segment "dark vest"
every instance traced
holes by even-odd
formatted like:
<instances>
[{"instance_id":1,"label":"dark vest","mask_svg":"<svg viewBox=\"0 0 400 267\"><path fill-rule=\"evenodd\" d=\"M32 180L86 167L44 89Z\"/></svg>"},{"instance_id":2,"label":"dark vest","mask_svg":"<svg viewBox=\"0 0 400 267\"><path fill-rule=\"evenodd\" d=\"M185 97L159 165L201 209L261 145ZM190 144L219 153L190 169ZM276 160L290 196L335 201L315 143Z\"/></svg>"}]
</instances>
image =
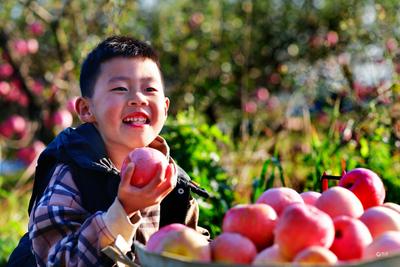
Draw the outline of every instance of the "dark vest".
<instances>
[{"instance_id":1,"label":"dark vest","mask_svg":"<svg viewBox=\"0 0 400 267\"><path fill-rule=\"evenodd\" d=\"M84 124L76 129L67 129L56 138L46 149L39 158L35 174L35 179L31 199L29 205L28 212L30 213L33 208L34 203L39 201L51 178L53 172L57 164L63 163L68 165L73 176L74 181L81 195L82 205L85 209L91 213L98 211L106 211L111 205L116 198L120 179L120 175L106 155L104 145L99 134L93 125L89 124ZM191 182L189 177L183 169L178 166L178 178L177 185L171 193L161 202L160 221L160 227L173 223L184 223L189 206L190 208L191 191L208 198L208 193ZM32 245L27 232L21 239L17 247L11 255L7 266L36 266L34 256L31 250ZM107 258L103 259L108 262Z\"/></svg>"}]
</instances>

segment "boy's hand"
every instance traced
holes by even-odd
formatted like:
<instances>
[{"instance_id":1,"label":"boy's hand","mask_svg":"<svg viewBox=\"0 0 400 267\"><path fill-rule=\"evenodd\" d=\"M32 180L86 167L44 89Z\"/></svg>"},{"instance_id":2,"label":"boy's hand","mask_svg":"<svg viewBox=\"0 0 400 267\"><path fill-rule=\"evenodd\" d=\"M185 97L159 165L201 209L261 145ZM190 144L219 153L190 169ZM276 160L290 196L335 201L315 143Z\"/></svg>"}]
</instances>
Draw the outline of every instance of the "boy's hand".
<instances>
[{"instance_id":1,"label":"boy's hand","mask_svg":"<svg viewBox=\"0 0 400 267\"><path fill-rule=\"evenodd\" d=\"M176 185L177 181L176 167L173 162L164 167L161 163L157 167L156 175L148 184L141 188L136 187L131 185L130 182L131 177L135 168L134 163L130 162L127 166L125 174L121 179L118 191L118 198L128 215L131 216L135 212L153 205L158 204L171 192Z\"/></svg>"}]
</instances>

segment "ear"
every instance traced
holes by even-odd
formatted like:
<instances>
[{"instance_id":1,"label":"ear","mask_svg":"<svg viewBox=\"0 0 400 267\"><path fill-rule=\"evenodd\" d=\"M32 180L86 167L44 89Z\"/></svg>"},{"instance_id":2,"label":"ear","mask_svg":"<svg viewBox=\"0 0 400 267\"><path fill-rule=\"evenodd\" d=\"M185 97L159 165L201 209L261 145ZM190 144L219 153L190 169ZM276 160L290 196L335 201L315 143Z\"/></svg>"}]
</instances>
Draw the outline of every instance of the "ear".
<instances>
[{"instance_id":1,"label":"ear","mask_svg":"<svg viewBox=\"0 0 400 267\"><path fill-rule=\"evenodd\" d=\"M168 112L170 101L168 97L165 97L165 108L164 106L165 113L166 118L168 114Z\"/></svg>"},{"instance_id":2,"label":"ear","mask_svg":"<svg viewBox=\"0 0 400 267\"><path fill-rule=\"evenodd\" d=\"M82 97L78 97L78 98L75 103L75 109L79 117L82 122L95 122L95 118L93 114L90 110L90 106L89 99Z\"/></svg>"}]
</instances>

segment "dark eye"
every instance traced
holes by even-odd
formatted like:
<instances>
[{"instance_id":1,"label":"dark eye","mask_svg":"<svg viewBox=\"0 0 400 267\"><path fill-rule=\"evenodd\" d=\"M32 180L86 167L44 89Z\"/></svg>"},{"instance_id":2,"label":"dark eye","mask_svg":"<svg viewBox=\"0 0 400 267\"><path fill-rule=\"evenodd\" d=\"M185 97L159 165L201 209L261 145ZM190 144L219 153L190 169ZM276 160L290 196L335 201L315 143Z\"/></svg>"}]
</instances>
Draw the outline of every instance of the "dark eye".
<instances>
[{"instance_id":1,"label":"dark eye","mask_svg":"<svg viewBox=\"0 0 400 267\"><path fill-rule=\"evenodd\" d=\"M128 91L128 89L124 87L117 87L115 88L114 88L110 91Z\"/></svg>"},{"instance_id":2,"label":"dark eye","mask_svg":"<svg viewBox=\"0 0 400 267\"><path fill-rule=\"evenodd\" d=\"M157 91L155 88L151 87L147 87L145 90L146 92L150 92Z\"/></svg>"}]
</instances>

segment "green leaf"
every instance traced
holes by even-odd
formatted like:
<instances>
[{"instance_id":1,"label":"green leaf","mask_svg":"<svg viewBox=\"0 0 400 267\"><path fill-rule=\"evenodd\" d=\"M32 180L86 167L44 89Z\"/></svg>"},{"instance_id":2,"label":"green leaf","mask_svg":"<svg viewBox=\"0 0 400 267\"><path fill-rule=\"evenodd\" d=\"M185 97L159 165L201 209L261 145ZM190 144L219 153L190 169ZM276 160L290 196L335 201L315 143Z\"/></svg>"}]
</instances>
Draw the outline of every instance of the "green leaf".
<instances>
[{"instance_id":1,"label":"green leaf","mask_svg":"<svg viewBox=\"0 0 400 267\"><path fill-rule=\"evenodd\" d=\"M369 147L368 142L365 138L361 138L360 141L360 153L362 157L367 158L369 155Z\"/></svg>"}]
</instances>

